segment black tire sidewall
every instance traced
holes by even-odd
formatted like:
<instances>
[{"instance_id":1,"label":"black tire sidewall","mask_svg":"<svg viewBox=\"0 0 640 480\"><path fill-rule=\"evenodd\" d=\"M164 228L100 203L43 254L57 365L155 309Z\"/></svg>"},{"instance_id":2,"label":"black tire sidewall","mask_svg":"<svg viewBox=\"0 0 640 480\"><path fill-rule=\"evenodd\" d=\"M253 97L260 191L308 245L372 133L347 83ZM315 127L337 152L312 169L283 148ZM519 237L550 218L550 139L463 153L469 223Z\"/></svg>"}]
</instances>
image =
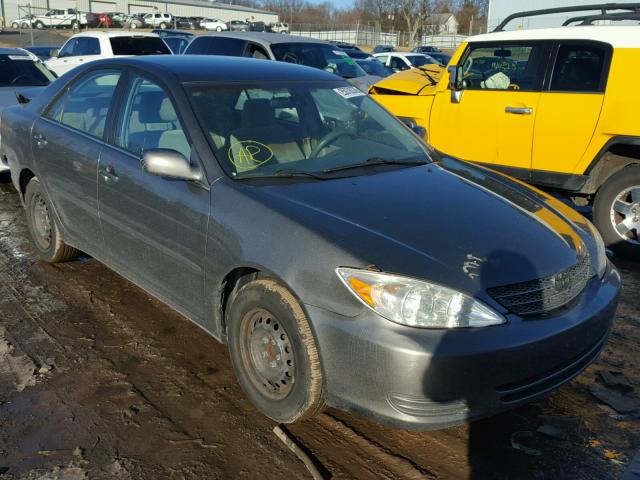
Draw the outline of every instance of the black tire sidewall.
<instances>
[{"instance_id":1,"label":"black tire sidewall","mask_svg":"<svg viewBox=\"0 0 640 480\"><path fill-rule=\"evenodd\" d=\"M311 390L311 359L301 336L292 306L278 292L268 288L260 282L250 282L239 290L231 305L227 316L228 332L228 339L231 361L239 383L255 407L268 417L278 422L285 423L290 423L302 417L312 405L314 401ZM293 350L295 366L295 381L291 391L284 399L274 400L263 395L254 385L250 379L243 361L240 348L242 319L251 311L257 308L262 308L273 314L288 336Z\"/></svg>"},{"instance_id":2,"label":"black tire sidewall","mask_svg":"<svg viewBox=\"0 0 640 480\"><path fill-rule=\"evenodd\" d=\"M610 177L600 188L597 193L593 207L593 223L601 234L606 245L617 253L623 256L630 257L640 258L640 246L631 244L622 240L613 227L610 218L612 204L618 194L630 186L635 185L640 185L640 166L631 166L623 169Z\"/></svg>"},{"instance_id":3,"label":"black tire sidewall","mask_svg":"<svg viewBox=\"0 0 640 480\"><path fill-rule=\"evenodd\" d=\"M60 243L60 233L55 221L51 204L40 183L37 178L33 178L26 187L25 196L25 209L27 220L27 225L31 236L32 242L39 256L44 260L51 263L55 258L57 254L57 247ZM51 240L48 248L44 250L39 246L35 239L36 234L34 230L33 219L31 215L31 209L32 203L36 194L40 195L46 203L51 223Z\"/></svg>"}]
</instances>

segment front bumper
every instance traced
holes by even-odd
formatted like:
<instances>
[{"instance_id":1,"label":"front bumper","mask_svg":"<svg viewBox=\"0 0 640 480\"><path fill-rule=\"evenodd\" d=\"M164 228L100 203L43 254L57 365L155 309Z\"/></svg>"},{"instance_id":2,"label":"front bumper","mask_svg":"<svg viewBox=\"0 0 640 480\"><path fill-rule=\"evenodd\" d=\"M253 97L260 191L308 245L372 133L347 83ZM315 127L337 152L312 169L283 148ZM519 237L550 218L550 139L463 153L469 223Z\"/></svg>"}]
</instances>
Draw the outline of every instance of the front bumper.
<instances>
[{"instance_id":1,"label":"front bumper","mask_svg":"<svg viewBox=\"0 0 640 480\"><path fill-rule=\"evenodd\" d=\"M317 340L325 377L326 401L329 405L369 417L378 422L405 429L422 430L448 427L493 414L544 395L575 377L595 359L605 343L614 317L621 285L620 275L610 264L602 280L593 278L576 302L569 309L545 318L525 320L516 316L508 316L506 325L474 329L444 330L417 329L394 324L365 309L356 317L343 317L329 311L306 305Z\"/></svg>"}]
</instances>

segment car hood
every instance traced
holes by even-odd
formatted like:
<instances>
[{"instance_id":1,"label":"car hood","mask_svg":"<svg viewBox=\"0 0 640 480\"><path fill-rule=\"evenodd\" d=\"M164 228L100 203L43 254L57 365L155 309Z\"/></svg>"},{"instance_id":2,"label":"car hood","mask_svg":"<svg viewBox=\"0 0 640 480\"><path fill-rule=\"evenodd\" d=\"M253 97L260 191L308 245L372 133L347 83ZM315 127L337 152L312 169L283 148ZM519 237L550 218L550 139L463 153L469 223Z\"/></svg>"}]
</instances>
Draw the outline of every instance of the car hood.
<instances>
[{"instance_id":1,"label":"car hood","mask_svg":"<svg viewBox=\"0 0 640 480\"><path fill-rule=\"evenodd\" d=\"M18 103L16 93L21 93L26 97L30 99L39 94L45 87L27 87L13 86L11 87L0 87L0 110L8 106L14 105Z\"/></svg>"},{"instance_id":2,"label":"car hood","mask_svg":"<svg viewBox=\"0 0 640 480\"><path fill-rule=\"evenodd\" d=\"M444 68L438 65L432 64L417 68L413 68L393 74L385 78L378 82L370 88L369 93L374 94L381 94L391 92L414 95L432 95L438 82L442 75Z\"/></svg>"},{"instance_id":3,"label":"car hood","mask_svg":"<svg viewBox=\"0 0 640 480\"><path fill-rule=\"evenodd\" d=\"M360 258L363 264L347 266L361 267L372 265L384 271L425 278L475 294L487 288L530 280L555 274L576 264L581 255L595 247L594 239L587 232L587 224L583 217L560 202L495 172L452 159L444 160L423 166L397 169L374 174L371 168L363 175L326 181L304 181L251 188L260 203L284 213L346 251L350 258Z\"/></svg>"}]
</instances>

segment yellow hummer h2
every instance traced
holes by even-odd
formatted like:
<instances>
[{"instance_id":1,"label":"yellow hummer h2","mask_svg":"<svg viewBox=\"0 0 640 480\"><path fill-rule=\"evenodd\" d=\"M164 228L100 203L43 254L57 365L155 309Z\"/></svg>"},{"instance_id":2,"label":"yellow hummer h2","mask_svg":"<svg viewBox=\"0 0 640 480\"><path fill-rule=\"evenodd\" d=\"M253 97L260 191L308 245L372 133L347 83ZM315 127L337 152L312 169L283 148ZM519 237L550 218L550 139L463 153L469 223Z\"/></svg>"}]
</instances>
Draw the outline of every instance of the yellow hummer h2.
<instances>
[{"instance_id":1,"label":"yellow hummer h2","mask_svg":"<svg viewBox=\"0 0 640 480\"><path fill-rule=\"evenodd\" d=\"M407 123L424 127L426 140L439 152L465 160L481 163L547 190L559 192L580 204L593 206L592 218L607 244L623 254L640 257L640 86L634 82L640 73L640 26L592 26L593 21L605 18L622 19L637 15L629 3L553 9L517 14L507 19L550 12L602 9L602 15L575 17L567 22L580 21L585 25L533 30L499 31L470 38L460 46L446 69L433 65L395 74L372 86L370 92L376 100ZM621 8L623 13L608 13L611 8Z\"/></svg>"}]
</instances>

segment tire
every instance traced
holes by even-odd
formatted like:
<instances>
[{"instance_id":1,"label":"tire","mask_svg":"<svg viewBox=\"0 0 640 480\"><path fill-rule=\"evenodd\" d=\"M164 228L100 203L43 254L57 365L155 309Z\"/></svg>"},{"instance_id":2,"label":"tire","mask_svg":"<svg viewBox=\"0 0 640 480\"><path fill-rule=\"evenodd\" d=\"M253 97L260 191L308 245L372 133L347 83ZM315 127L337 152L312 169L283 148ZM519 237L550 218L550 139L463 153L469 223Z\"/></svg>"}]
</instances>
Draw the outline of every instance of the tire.
<instances>
[{"instance_id":1,"label":"tire","mask_svg":"<svg viewBox=\"0 0 640 480\"><path fill-rule=\"evenodd\" d=\"M165 30L163 29L167 29L167 24L163 22L164 23L162 23L159 25L160 29Z\"/></svg>"},{"instance_id":2,"label":"tire","mask_svg":"<svg viewBox=\"0 0 640 480\"><path fill-rule=\"evenodd\" d=\"M27 29L31 28L31 25L27 23L23 23L22 25L22 29Z\"/></svg>"},{"instance_id":3,"label":"tire","mask_svg":"<svg viewBox=\"0 0 640 480\"><path fill-rule=\"evenodd\" d=\"M227 332L231 361L239 383L256 408L263 414L279 423L291 423L315 416L325 408L323 397L323 377L314 338L307 317L300 304L289 290L272 279L256 279L242 286L233 297L227 318Z\"/></svg>"},{"instance_id":4,"label":"tire","mask_svg":"<svg viewBox=\"0 0 640 480\"><path fill-rule=\"evenodd\" d=\"M18 29L20 28L20 24L17 22L13 22L12 24L12 28L14 29Z\"/></svg>"},{"instance_id":5,"label":"tire","mask_svg":"<svg viewBox=\"0 0 640 480\"><path fill-rule=\"evenodd\" d=\"M223 31L222 30L222 29L219 25L217 28L216 26L216 31L219 32Z\"/></svg>"},{"instance_id":6,"label":"tire","mask_svg":"<svg viewBox=\"0 0 640 480\"><path fill-rule=\"evenodd\" d=\"M45 28L45 26L42 21L38 21L34 23L34 27L39 30L41 30Z\"/></svg>"},{"instance_id":7,"label":"tire","mask_svg":"<svg viewBox=\"0 0 640 480\"><path fill-rule=\"evenodd\" d=\"M601 234L606 245L621 256L640 258L640 165L633 165L625 168L610 177L605 182L598 190L593 207L593 222Z\"/></svg>"},{"instance_id":8,"label":"tire","mask_svg":"<svg viewBox=\"0 0 640 480\"><path fill-rule=\"evenodd\" d=\"M38 179L34 177L27 186L25 194L25 208L28 226L33 243L39 256L45 261L51 263L57 263L71 260L77 256L78 250L64 243L59 227L55 221L52 212L51 204Z\"/></svg>"},{"instance_id":9,"label":"tire","mask_svg":"<svg viewBox=\"0 0 640 480\"><path fill-rule=\"evenodd\" d=\"M73 31L74 30L78 28L78 22L75 20L73 20L70 25L70 27Z\"/></svg>"},{"instance_id":10,"label":"tire","mask_svg":"<svg viewBox=\"0 0 640 480\"><path fill-rule=\"evenodd\" d=\"M137 27L135 23L131 23L130 25L130 29L136 29Z\"/></svg>"}]
</instances>

